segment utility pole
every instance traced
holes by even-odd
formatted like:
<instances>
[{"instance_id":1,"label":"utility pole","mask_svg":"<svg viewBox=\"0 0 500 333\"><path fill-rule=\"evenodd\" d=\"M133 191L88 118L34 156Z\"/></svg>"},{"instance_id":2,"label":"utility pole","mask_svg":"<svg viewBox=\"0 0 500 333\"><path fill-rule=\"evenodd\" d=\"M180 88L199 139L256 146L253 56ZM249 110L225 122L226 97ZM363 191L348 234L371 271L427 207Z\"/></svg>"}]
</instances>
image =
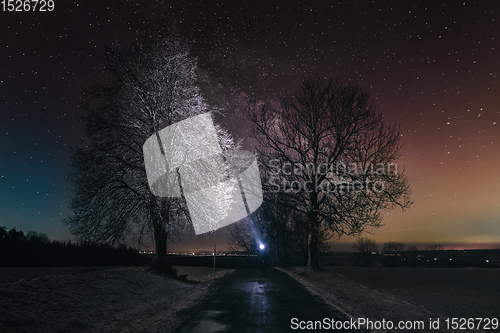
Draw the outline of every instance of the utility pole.
<instances>
[{"instance_id":1,"label":"utility pole","mask_svg":"<svg viewBox=\"0 0 500 333\"><path fill-rule=\"evenodd\" d=\"M213 277L215 280L215 268L216 252L216 244L214 244L214 253L213 268Z\"/></svg>"}]
</instances>

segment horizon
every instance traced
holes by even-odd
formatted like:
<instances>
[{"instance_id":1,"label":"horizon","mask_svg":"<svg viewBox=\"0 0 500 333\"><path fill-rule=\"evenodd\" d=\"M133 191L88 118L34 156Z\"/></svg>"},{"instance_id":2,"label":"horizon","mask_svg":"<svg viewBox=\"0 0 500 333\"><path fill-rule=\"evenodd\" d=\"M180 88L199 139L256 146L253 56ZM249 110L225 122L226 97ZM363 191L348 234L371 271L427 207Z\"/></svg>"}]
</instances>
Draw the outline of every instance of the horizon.
<instances>
[{"instance_id":1,"label":"horizon","mask_svg":"<svg viewBox=\"0 0 500 333\"><path fill-rule=\"evenodd\" d=\"M218 251L227 252L231 252L228 248L228 243L218 243L216 236L212 234L204 237L194 238L189 241L169 242L167 248L168 252L213 252L213 246L216 245ZM405 252L411 247L417 246L418 251L423 251L428 250L428 246L439 245L444 251L449 250L457 251L464 250L500 250L500 242L482 243L437 242L406 242L393 239L392 241L403 243ZM351 246L357 237L349 236L350 241L346 240L332 241L327 242L329 248L322 251L333 252L358 252ZM139 244L132 242L127 242L126 245L137 249L141 251L154 251L154 244L147 246L139 246ZM74 239L54 239L49 236L50 241L56 241L67 242L69 241L79 243ZM383 247L386 242L376 242L377 248L377 252L381 252ZM30 231L39 232L35 230L23 230L16 227L16 230L21 231L25 234ZM367 237L373 239L370 235L363 234L362 237Z\"/></svg>"}]
</instances>

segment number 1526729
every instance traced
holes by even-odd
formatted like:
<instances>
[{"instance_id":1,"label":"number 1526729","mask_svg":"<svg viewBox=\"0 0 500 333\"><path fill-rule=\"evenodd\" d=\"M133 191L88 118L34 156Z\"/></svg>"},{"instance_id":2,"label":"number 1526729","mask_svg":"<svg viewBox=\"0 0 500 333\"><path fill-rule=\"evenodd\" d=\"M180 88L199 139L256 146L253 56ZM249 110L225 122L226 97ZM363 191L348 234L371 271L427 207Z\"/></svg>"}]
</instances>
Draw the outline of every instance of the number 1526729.
<instances>
[{"instance_id":1,"label":"number 1526729","mask_svg":"<svg viewBox=\"0 0 500 333\"><path fill-rule=\"evenodd\" d=\"M5 12L32 12L39 11L37 12L53 11L55 6L54 0L2 0L0 2L1 6L1 10Z\"/></svg>"}]
</instances>

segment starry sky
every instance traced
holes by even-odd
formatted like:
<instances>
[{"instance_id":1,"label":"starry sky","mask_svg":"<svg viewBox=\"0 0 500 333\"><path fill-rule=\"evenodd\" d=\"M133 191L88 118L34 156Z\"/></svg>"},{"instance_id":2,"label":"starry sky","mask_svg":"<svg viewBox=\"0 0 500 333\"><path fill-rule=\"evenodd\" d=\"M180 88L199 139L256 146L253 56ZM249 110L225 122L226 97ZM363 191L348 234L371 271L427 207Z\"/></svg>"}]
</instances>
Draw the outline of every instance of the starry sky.
<instances>
[{"instance_id":1,"label":"starry sky","mask_svg":"<svg viewBox=\"0 0 500 333\"><path fill-rule=\"evenodd\" d=\"M71 239L71 235L60 221L69 214L70 185L64 179L69 170L69 151L79 143L84 133L78 105L83 89L91 83L105 80L103 53L105 46L115 42L125 45L165 24L172 24L192 45L192 54L198 58L201 87L209 103L226 108L219 120L235 137L243 139L247 149L251 145L249 125L243 117L247 99L253 97L275 104L286 90L294 90L306 76L337 77L346 82L355 82L370 90L386 119L400 124L403 148L397 168L405 168L411 186L414 205L405 212L389 211L384 219L386 225L369 236L381 243L392 240L408 243L440 243L452 248L500 248L500 72L500 3L492 1L205 1L71 1L55 0L55 10L51 12L0 12L0 226L47 233L51 239ZM173 247L180 249L199 248L213 242L189 237ZM350 243L353 239L343 238L339 242ZM223 230L216 236L223 241Z\"/></svg>"}]
</instances>

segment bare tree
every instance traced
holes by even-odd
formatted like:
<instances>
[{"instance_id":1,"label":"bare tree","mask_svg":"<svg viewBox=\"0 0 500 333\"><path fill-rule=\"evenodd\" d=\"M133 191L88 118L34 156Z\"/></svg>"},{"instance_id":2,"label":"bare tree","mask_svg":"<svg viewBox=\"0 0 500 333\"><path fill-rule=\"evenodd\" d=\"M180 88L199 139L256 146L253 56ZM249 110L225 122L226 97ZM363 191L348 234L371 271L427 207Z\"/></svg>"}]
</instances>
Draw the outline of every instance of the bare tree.
<instances>
[{"instance_id":1,"label":"bare tree","mask_svg":"<svg viewBox=\"0 0 500 333\"><path fill-rule=\"evenodd\" d=\"M392 260L392 265L397 267L400 263L400 257L402 253L404 250L404 244L399 242L394 241L390 241L385 243L384 244L383 250L384 254L389 255Z\"/></svg>"},{"instance_id":2,"label":"bare tree","mask_svg":"<svg viewBox=\"0 0 500 333\"><path fill-rule=\"evenodd\" d=\"M302 253L307 242L307 234L304 228L304 224L300 220L301 216L281 203L266 201L256 212L241 222L227 227L230 233L229 242L229 248L234 251L242 250L246 253L251 254L255 254L259 253L259 247L260 243L265 244L267 254L275 259L279 266L286 266L290 263L292 256Z\"/></svg>"},{"instance_id":3,"label":"bare tree","mask_svg":"<svg viewBox=\"0 0 500 333\"><path fill-rule=\"evenodd\" d=\"M72 156L72 172L69 179L73 186L71 205L73 212L64 222L79 240L116 244L131 236L140 243L148 237L154 239L156 254L152 264L153 268L164 271L170 269L167 260L167 239L179 239L181 231L187 228L189 219L183 198L164 198L156 196L149 190L143 157L143 145L147 139L161 129L184 119L210 111L196 84L196 61L189 54L189 46L171 31L159 39L147 38L125 51L116 44L108 49L105 55L109 79L104 83L95 84L86 89L82 106L86 113L83 120L86 127L87 138L80 147L75 149ZM232 145L231 137L220 131L222 145Z\"/></svg>"},{"instance_id":4,"label":"bare tree","mask_svg":"<svg viewBox=\"0 0 500 333\"><path fill-rule=\"evenodd\" d=\"M307 223L303 215L299 214L294 210L288 209L290 208L277 200L275 201L268 201L264 207L269 211L267 215L270 222L268 226L274 245L277 261L280 266L285 267L290 265L295 256L306 262L307 258Z\"/></svg>"},{"instance_id":5,"label":"bare tree","mask_svg":"<svg viewBox=\"0 0 500 333\"><path fill-rule=\"evenodd\" d=\"M302 215L291 209L283 203L285 200L278 197L283 193L275 193L269 190L269 178L271 175L267 169L261 169L260 172L265 199L260 208L254 213L243 221L237 224L231 225L228 229L230 233L229 246L231 250L242 250L250 254L254 254L259 253L259 242L264 242L266 246L266 251L269 256L274 257L279 266L288 266L293 256L299 254L307 254L306 246L307 242L307 224Z\"/></svg>"},{"instance_id":6,"label":"bare tree","mask_svg":"<svg viewBox=\"0 0 500 333\"><path fill-rule=\"evenodd\" d=\"M369 92L354 84L341 84L336 80L305 79L297 92L286 96L279 107L268 107L257 104L250 112L254 136L258 143L257 148L263 169L272 174L266 187L267 191L282 193L283 203L300 213L308 222L308 269L318 269L318 241L335 236L360 234L368 227L379 227L383 224L381 211L400 207L404 209L410 205L408 184L402 168L397 169L396 161L400 154L400 135L395 125L385 122L370 98Z\"/></svg>"},{"instance_id":7,"label":"bare tree","mask_svg":"<svg viewBox=\"0 0 500 333\"><path fill-rule=\"evenodd\" d=\"M259 246L258 241L259 237L263 243L265 237L260 231L254 222L254 220L258 213L254 213L251 218L249 217L243 220L238 223L233 224L228 227L229 234L228 245L229 250L234 251L241 251L246 254L252 255L258 253L258 248Z\"/></svg>"},{"instance_id":8,"label":"bare tree","mask_svg":"<svg viewBox=\"0 0 500 333\"><path fill-rule=\"evenodd\" d=\"M353 242L351 246L358 251L362 253L369 253L376 252L377 250L377 246L375 240L367 238L368 237L358 237L355 242Z\"/></svg>"},{"instance_id":9,"label":"bare tree","mask_svg":"<svg viewBox=\"0 0 500 333\"><path fill-rule=\"evenodd\" d=\"M391 241L384 243L383 252L387 254L396 254L394 255L400 254L403 250L404 252L404 244L399 242Z\"/></svg>"},{"instance_id":10,"label":"bare tree","mask_svg":"<svg viewBox=\"0 0 500 333\"><path fill-rule=\"evenodd\" d=\"M366 267L370 264L370 260L372 253L377 251L377 246L375 240L365 237L358 237L355 242L353 242L351 246L359 252L363 258L363 263Z\"/></svg>"},{"instance_id":11,"label":"bare tree","mask_svg":"<svg viewBox=\"0 0 500 333\"><path fill-rule=\"evenodd\" d=\"M444 249L444 248L441 244L437 243L436 244L432 244L427 246L425 249L425 250L432 251L443 251Z\"/></svg>"}]
</instances>

